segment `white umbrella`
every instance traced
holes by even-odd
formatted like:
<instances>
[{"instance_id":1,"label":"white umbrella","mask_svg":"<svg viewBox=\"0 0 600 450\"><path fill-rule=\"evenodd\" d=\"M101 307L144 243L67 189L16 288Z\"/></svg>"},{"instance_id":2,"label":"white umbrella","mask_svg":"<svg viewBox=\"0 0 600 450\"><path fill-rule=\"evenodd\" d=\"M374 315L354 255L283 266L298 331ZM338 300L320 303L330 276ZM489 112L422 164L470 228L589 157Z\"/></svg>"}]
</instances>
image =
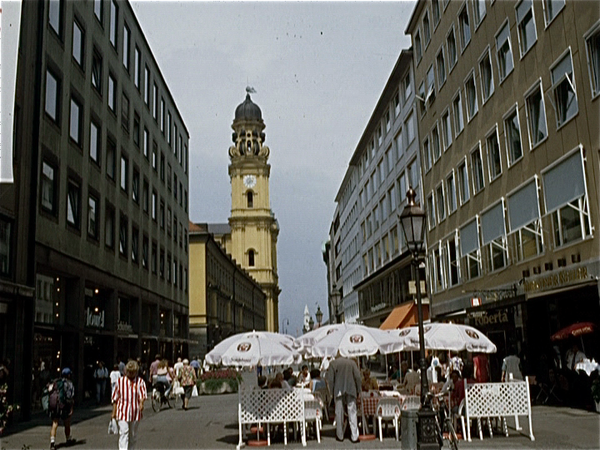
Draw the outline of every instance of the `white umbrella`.
<instances>
[{"instance_id":1,"label":"white umbrella","mask_svg":"<svg viewBox=\"0 0 600 450\"><path fill-rule=\"evenodd\" d=\"M327 331L323 337L312 345L311 352L314 357L333 357L339 355L346 357L369 356L378 352L387 353L394 351L394 345L397 340L394 336L383 330L366 326L353 324L341 324Z\"/></svg>"},{"instance_id":2,"label":"white umbrella","mask_svg":"<svg viewBox=\"0 0 600 450\"><path fill-rule=\"evenodd\" d=\"M210 364L221 364L227 366L240 366L247 367L259 365L265 366L297 364L301 361L302 357L294 347L295 343L292 336L269 332L254 331L241 333L231 336L221 342L212 350L206 355L205 360Z\"/></svg>"},{"instance_id":3,"label":"white umbrella","mask_svg":"<svg viewBox=\"0 0 600 450\"><path fill-rule=\"evenodd\" d=\"M471 352L494 353L497 351L496 345L486 336L480 331L473 327L467 325L448 323L429 323L424 325L425 348L433 350L467 351ZM393 331L398 337L404 339L407 343L407 349L411 350L415 350L419 349L419 344L418 327L411 327Z\"/></svg>"},{"instance_id":4,"label":"white umbrella","mask_svg":"<svg viewBox=\"0 0 600 450\"><path fill-rule=\"evenodd\" d=\"M299 337L295 339L296 343L296 346L300 348L300 352L304 354L310 355L312 346L330 334L342 327L346 326L345 322L340 324L333 324L325 325L306 333Z\"/></svg>"}]
</instances>

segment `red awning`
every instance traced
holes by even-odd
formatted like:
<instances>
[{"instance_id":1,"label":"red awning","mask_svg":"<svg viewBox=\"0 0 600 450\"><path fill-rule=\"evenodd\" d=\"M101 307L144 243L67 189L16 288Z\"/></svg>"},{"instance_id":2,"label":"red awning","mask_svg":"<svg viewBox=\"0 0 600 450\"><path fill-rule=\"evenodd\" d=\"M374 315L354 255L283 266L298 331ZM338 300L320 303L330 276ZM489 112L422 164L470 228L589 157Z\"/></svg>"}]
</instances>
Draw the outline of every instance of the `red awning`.
<instances>
[{"instance_id":1,"label":"red awning","mask_svg":"<svg viewBox=\"0 0 600 450\"><path fill-rule=\"evenodd\" d=\"M409 301L399 305L392 310L384 322L380 325L380 329L384 330L405 328L414 325L418 324L418 311L416 303ZM425 304L423 306L423 320L429 320L429 305Z\"/></svg>"}]
</instances>

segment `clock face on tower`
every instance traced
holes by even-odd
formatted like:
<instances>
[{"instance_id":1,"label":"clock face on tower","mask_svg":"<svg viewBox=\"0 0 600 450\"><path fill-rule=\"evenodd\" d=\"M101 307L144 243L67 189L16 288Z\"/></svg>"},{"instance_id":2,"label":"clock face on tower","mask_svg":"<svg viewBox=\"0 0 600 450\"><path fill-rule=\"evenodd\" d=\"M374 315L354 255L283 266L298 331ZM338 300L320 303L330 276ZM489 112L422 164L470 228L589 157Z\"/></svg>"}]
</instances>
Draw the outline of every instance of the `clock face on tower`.
<instances>
[{"instance_id":1,"label":"clock face on tower","mask_svg":"<svg viewBox=\"0 0 600 450\"><path fill-rule=\"evenodd\" d=\"M245 175L243 179L244 185L248 188L253 188L256 184L256 177L253 175Z\"/></svg>"}]
</instances>

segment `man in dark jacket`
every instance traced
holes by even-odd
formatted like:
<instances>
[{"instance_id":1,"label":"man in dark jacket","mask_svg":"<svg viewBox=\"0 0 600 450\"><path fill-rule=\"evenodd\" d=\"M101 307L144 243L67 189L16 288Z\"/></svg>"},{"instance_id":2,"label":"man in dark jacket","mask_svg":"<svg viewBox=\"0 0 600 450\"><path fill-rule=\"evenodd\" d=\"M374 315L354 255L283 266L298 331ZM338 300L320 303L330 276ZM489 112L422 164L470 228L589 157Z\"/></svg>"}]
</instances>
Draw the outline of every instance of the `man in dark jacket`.
<instances>
[{"instance_id":1,"label":"man in dark jacket","mask_svg":"<svg viewBox=\"0 0 600 450\"><path fill-rule=\"evenodd\" d=\"M326 376L331 393L335 401L336 433L336 439L343 442L344 434L343 420L344 416L344 407L347 406L347 411L351 434L351 441L354 443L358 442L359 435L357 421L357 413L356 400L361 391L361 376L356 362L348 358L340 357L332 361L329 365Z\"/></svg>"}]
</instances>

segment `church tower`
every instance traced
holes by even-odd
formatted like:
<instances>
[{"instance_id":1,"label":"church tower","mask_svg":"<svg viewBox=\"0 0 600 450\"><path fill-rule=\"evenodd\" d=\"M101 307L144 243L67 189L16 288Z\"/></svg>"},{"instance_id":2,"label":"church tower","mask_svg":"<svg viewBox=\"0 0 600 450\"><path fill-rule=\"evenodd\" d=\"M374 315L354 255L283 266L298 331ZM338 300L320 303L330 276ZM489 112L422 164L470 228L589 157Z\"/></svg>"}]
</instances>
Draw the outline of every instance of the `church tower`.
<instances>
[{"instance_id":1,"label":"church tower","mask_svg":"<svg viewBox=\"0 0 600 450\"><path fill-rule=\"evenodd\" d=\"M278 299L280 291L278 283L277 260L277 240L279 232L279 225L270 207L269 188L270 165L268 161L270 150L264 144L266 136L264 132L265 126L260 108L250 98L251 88L247 88L246 100L236 108L232 126L233 130L232 139L234 143L229 150L230 163L229 172L231 183L232 206L229 221L231 232L230 242L227 246L229 252L243 268L247 270L260 285L266 294L266 330L278 332Z\"/></svg>"}]
</instances>

